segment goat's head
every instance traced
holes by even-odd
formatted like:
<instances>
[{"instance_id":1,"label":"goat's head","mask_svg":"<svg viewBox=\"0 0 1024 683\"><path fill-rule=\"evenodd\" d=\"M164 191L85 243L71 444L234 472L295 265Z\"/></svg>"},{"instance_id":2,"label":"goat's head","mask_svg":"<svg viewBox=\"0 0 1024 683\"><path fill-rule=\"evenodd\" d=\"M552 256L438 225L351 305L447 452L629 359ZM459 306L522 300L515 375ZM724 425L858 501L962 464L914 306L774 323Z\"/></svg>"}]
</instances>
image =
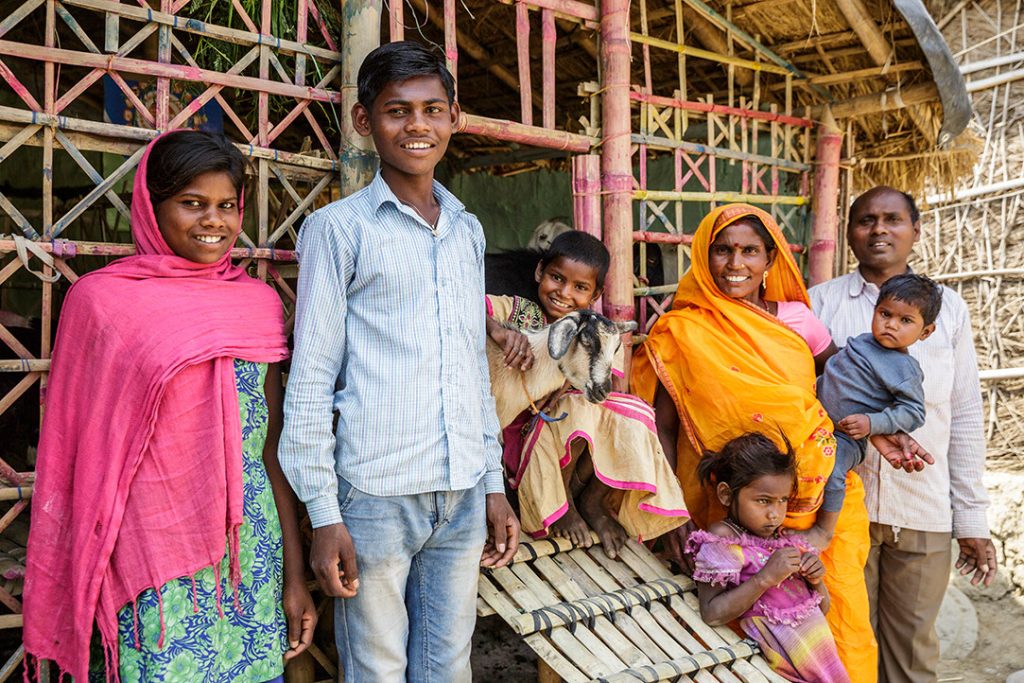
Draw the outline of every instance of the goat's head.
<instances>
[{"instance_id":1,"label":"goat's head","mask_svg":"<svg viewBox=\"0 0 1024 683\"><path fill-rule=\"evenodd\" d=\"M548 350L551 357L557 362L559 369L573 387L583 392L586 398L592 402L599 403L605 400L611 390L612 366L617 352L621 345L621 334L635 330L636 322L616 323L592 311L579 310L565 316L551 325L549 333Z\"/></svg>"}]
</instances>

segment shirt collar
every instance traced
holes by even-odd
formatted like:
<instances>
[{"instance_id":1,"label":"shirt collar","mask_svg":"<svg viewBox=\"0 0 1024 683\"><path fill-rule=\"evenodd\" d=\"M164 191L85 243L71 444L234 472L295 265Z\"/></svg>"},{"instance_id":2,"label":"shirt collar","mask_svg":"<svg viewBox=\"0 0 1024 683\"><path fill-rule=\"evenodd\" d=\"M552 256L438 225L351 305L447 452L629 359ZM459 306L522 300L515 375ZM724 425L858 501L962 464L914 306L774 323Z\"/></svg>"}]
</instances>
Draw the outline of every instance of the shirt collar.
<instances>
[{"instance_id":1,"label":"shirt collar","mask_svg":"<svg viewBox=\"0 0 1024 683\"><path fill-rule=\"evenodd\" d=\"M383 178L379 170L368 187L369 194L373 208L377 210L386 203L392 203L396 208L400 208L404 205L394 193L388 184ZM433 180L433 192L441 207L442 211L455 212L465 211L465 207L459 200L438 181Z\"/></svg>"},{"instance_id":2,"label":"shirt collar","mask_svg":"<svg viewBox=\"0 0 1024 683\"><path fill-rule=\"evenodd\" d=\"M865 280L862 275L858 266L852 273L849 282L849 286L848 293L851 298L856 298L862 295L867 288L869 294L877 296L879 290L878 286ZM908 265L906 273L914 273L913 269Z\"/></svg>"}]
</instances>

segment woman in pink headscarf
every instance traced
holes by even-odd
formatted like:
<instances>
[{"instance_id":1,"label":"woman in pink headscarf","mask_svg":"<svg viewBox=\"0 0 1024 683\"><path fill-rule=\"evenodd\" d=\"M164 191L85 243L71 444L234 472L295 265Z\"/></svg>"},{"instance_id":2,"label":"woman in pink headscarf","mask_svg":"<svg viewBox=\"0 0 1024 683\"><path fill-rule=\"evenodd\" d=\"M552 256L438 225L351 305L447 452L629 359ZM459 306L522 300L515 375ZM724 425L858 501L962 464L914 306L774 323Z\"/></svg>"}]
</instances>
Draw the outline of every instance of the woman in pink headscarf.
<instances>
[{"instance_id":1,"label":"woman in pink headscarf","mask_svg":"<svg viewBox=\"0 0 1024 683\"><path fill-rule=\"evenodd\" d=\"M41 436L28 551L24 609L24 638L29 672L38 672L39 660L51 660L77 680L163 680L272 681L282 676L283 662L308 647L317 616L304 581L295 499L278 465L276 450L282 419L282 384L278 362L287 357L281 302L273 290L230 263L230 250L241 230L245 158L223 137L194 131L178 131L157 137L146 149L135 176L131 226L138 254L81 277L69 290L59 321Z\"/></svg>"}]
</instances>

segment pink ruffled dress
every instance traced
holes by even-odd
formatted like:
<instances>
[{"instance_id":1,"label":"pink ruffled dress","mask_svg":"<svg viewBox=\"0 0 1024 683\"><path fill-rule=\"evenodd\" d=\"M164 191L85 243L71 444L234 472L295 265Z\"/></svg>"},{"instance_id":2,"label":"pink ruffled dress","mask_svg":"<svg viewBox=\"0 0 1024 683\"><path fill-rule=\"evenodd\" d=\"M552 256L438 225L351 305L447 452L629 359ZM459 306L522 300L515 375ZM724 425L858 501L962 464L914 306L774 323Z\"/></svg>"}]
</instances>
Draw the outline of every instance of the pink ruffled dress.
<instances>
[{"instance_id":1,"label":"pink ruffled dress","mask_svg":"<svg viewBox=\"0 0 1024 683\"><path fill-rule=\"evenodd\" d=\"M823 598L800 576L792 575L775 587L768 589L740 619L740 625L745 635L758 643L765 658L776 672L790 681L812 683L849 683L850 679L839 658L834 640L819 605ZM746 582L762 569L776 549L792 546L807 552L805 544L797 537L762 538L741 532L737 537L721 537L705 531L696 531L690 535L686 548L695 558L694 581L718 586L733 587Z\"/></svg>"}]
</instances>

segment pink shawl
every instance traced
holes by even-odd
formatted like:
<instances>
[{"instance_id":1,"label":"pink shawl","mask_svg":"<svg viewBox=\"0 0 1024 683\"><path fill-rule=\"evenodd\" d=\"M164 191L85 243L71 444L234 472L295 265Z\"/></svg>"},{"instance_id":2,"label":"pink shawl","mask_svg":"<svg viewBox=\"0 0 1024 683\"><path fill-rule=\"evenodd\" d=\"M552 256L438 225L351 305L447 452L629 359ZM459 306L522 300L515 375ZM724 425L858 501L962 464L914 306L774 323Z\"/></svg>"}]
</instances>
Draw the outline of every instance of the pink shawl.
<instances>
[{"instance_id":1,"label":"pink shawl","mask_svg":"<svg viewBox=\"0 0 1024 683\"><path fill-rule=\"evenodd\" d=\"M118 679L117 612L142 592L210 566L218 567L230 545L232 582L239 581L237 542L242 516L242 468L241 431L233 358L272 363L287 358L282 305L274 290L232 265L229 255L209 266L175 256L160 234L145 182L151 143L140 161L134 183L131 226L138 253L81 277L68 292L59 321L38 452L37 480L32 506L24 605L24 644L28 657L51 660L77 680L87 680L93 623L101 635L109 678Z\"/></svg>"}]
</instances>

